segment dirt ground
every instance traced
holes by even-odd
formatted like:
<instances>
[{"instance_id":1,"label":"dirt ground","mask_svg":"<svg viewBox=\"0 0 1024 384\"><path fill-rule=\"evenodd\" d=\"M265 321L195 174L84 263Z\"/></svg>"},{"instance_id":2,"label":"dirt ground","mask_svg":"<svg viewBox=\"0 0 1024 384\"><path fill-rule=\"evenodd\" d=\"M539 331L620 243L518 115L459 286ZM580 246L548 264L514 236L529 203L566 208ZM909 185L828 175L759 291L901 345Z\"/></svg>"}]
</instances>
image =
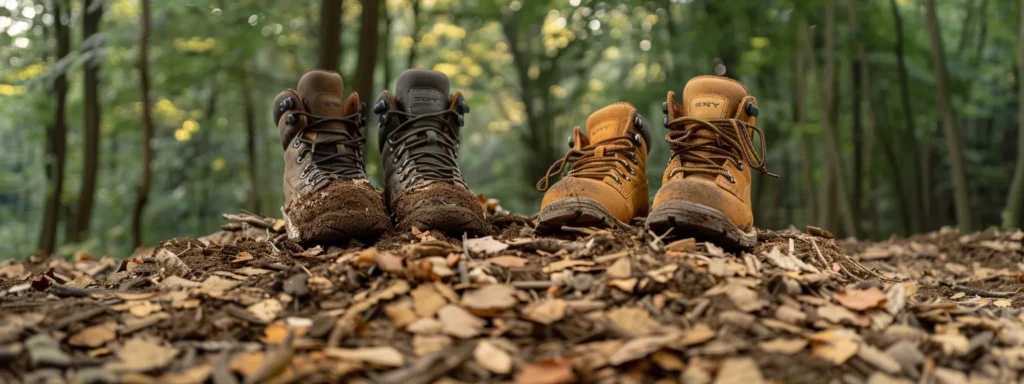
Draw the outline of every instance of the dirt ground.
<instances>
[{"instance_id":1,"label":"dirt ground","mask_svg":"<svg viewBox=\"0 0 1024 384\"><path fill-rule=\"evenodd\" d=\"M761 232L757 250L733 254L710 244L645 232L642 227L614 231L572 227L551 236L537 236L526 217L491 215L495 237L466 239L417 230L389 234L374 245L357 243L304 247L286 240L280 219L230 214L225 230L200 239L174 238L124 261L79 254L69 261L32 257L0 266L0 382L151 383L263 383L320 382L437 383L482 382L551 383L590 382L625 383L1015 383L1024 381L1024 250L1024 231L963 234L949 230L875 243L835 239L824 230Z\"/></svg>"}]
</instances>

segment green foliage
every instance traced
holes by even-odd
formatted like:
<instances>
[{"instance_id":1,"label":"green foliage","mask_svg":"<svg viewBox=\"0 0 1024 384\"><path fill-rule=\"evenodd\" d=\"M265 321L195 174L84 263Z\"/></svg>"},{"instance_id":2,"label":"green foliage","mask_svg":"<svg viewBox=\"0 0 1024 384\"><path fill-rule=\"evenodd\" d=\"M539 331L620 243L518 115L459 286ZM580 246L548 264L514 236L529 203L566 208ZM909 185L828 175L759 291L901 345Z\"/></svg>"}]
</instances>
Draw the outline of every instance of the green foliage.
<instances>
[{"instance_id":1,"label":"green foliage","mask_svg":"<svg viewBox=\"0 0 1024 384\"><path fill-rule=\"evenodd\" d=\"M459 156L467 182L477 193L499 199L504 207L529 216L542 195L534 190L538 167L562 155L566 136L596 109L618 100L634 103L654 126L652 158L648 171L652 194L657 190L670 152L659 127L666 90L680 93L687 78L716 72L716 64L725 63L725 73L744 82L762 105L759 123L767 135L769 168L784 175L780 180L759 177L755 205L761 227L806 226L807 200L800 175L802 166L809 167L812 183L820 183L824 170L817 80L808 72L794 73L800 21L809 21L820 68L822 1L782 0L633 0L614 2L583 0L383 0L391 28L380 30L391 51L380 53L374 88L392 87L395 75L406 68L411 50L416 49L415 66L446 72L472 105ZM203 235L219 228L219 213L248 208L250 192L243 107L248 97L257 109L257 162L263 214L277 214L280 204L280 144L269 111L271 99L317 63L318 2L230 1L193 0L154 3L150 58L156 130L153 191L145 215L145 238L150 244L162 238ZM130 255L130 216L139 175L138 4L135 0L106 0L99 34L81 41L82 0L71 0L72 53L55 59L52 25L57 22L40 0L17 0L14 9L0 8L0 86L0 257L22 257L34 251L41 220L46 179L45 127L54 120L51 81L57 73L69 74L67 157L61 224L73 216L83 165L83 66L99 65L102 114L99 179L89 241L64 245L64 255L81 250L103 255ZM852 137L852 69L857 41L865 43L873 88L862 106L878 113L878 129L865 173L855 176L847 165L845 178L870 178L863 200L866 235L882 237L903 230L897 187L891 181L894 170L911 186L917 182L907 144L914 139L931 153L929 172L935 182L934 223L912 229L921 230L952 222L951 193L935 105L934 78L923 12L913 0L897 0L904 24L907 66L917 132L904 132L899 94L893 19L888 0L858 1L860 28L847 25L847 0L838 0L836 7L839 134L843 163L851 165L856 147ZM1015 51L1018 12L969 0L938 1L955 106L959 108L977 220L985 224L999 223L1001 206L983 203L1003 200L1017 147ZM344 0L341 73L352 84L359 45L360 1ZM794 122L794 85L799 75L807 81L804 123ZM882 153L886 145L894 150L897 167L889 165ZM800 142L809 139L811 158L802 158ZM370 163L367 172L377 178L381 166ZM414 16L411 1L421 2Z\"/></svg>"}]
</instances>

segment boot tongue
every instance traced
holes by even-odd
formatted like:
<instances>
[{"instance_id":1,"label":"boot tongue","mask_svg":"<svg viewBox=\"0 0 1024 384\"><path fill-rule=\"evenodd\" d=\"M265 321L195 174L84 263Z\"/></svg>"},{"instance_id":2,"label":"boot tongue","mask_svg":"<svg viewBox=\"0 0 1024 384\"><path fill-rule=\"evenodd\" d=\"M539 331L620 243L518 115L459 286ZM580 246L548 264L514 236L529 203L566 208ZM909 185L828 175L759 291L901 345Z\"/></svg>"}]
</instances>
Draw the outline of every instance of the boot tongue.
<instances>
[{"instance_id":1,"label":"boot tongue","mask_svg":"<svg viewBox=\"0 0 1024 384\"><path fill-rule=\"evenodd\" d=\"M342 78L338 73L321 70L311 70L302 76L297 87L297 91L304 100L308 113L322 117L345 117L343 93L344 89L344 83ZM304 132L304 136L310 140L320 141L346 135L340 132L347 131L345 124L337 121L328 121L311 128ZM327 155L347 151L345 146L340 144L333 146L318 146L315 153L313 153L314 158L321 158Z\"/></svg>"},{"instance_id":2,"label":"boot tongue","mask_svg":"<svg viewBox=\"0 0 1024 384\"><path fill-rule=\"evenodd\" d=\"M400 106L408 113L419 115L443 111L449 108L449 78L442 73L434 71L417 69L410 69L402 73L397 79L395 96L399 101Z\"/></svg>"},{"instance_id":3,"label":"boot tongue","mask_svg":"<svg viewBox=\"0 0 1024 384\"><path fill-rule=\"evenodd\" d=\"M618 102L603 108L593 113L586 121L586 132L590 143L595 143L615 137L627 134L630 130L632 112L637 109L631 104L623 102Z\"/></svg>"},{"instance_id":4,"label":"boot tongue","mask_svg":"<svg viewBox=\"0 0 1024 384\"><path fill-rule=\"evenodd\" d=\"M742 99L750 94L743 85L736 81L728 78L715 76L699 76L689 81L684 88L682 97L686 116L703 119L734 118L739 105Z\"/></svg>"}]
</instances>

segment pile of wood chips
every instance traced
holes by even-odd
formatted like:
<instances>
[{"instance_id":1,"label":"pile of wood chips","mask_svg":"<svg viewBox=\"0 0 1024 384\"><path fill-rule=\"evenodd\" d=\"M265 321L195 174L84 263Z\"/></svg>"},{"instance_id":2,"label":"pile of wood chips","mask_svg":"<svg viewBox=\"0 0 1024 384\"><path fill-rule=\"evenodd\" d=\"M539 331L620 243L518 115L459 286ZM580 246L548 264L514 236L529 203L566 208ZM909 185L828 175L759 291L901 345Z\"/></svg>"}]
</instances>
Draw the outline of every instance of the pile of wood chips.
<instances>
[{"instance_id":1,"label":"pile of wood chips","mask_svg":"<svg viewBox=\"0 0 1024 384\"><path fill-rule=\"evenodd\" d=\"M571 228L553 236L539 237L523 218L495 216L495 236L458 240L427 231L393 234L369 248L361 244L305 248L284 239L282 221L243 213L229 216L225 230L201 239L174 238L123 261L80 254L69 260L30 258L0 266L0 382L157 383L229 383L352 382L407 383L510 382L522 383L621 382L752 384L768 382L819 383L1002 383L1024 381L1024 269L1021 231L962 235L950 230L882 243L836 241L824 230L762 232L760 246L751 253L730 253L710 244L645 232L640 226L627 231Z\"/></svg>"}]
</instances>

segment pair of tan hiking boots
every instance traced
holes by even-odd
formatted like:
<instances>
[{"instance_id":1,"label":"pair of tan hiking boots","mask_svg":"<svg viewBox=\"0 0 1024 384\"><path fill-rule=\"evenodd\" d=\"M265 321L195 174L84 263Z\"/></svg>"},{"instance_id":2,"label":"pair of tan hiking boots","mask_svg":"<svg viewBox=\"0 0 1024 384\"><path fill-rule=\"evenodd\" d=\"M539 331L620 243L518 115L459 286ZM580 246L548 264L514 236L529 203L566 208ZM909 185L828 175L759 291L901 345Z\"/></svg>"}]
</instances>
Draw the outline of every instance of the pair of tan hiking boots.
<instances>
[{"instance_id":1,"label":"pair of tan hiking boots","mask_svg":"<svg viewBox=\"0 0 1024 384\"><path fill-rule=\"evenodd\" d=\"M538 189L546 192L538 218L540 230L549 230L563 226L627 226L633 219L646 217L646 226L657 235L668 233L711 241L726 248L745 249L755 247L757 240L751 205L751 168L774 176L765 169L763 133L754 125L758 112L757 102L741 83L727 78L701 75L688 82L683 91L681 104L676 103L674 92L669 91L663 109L665 126L671 132L665 137L672 151L660 188L650 205L646 168L650 146L649 127L632 104L616 103L597 111L586 120L585 131L574 128L567 155L553 164L545 178L538 183ZM760 137L760 153L753 148L753 133ZM550 186L550 180L563 172L563 168L568 168L561 180Z\"/></svg>"}]
</instances>

